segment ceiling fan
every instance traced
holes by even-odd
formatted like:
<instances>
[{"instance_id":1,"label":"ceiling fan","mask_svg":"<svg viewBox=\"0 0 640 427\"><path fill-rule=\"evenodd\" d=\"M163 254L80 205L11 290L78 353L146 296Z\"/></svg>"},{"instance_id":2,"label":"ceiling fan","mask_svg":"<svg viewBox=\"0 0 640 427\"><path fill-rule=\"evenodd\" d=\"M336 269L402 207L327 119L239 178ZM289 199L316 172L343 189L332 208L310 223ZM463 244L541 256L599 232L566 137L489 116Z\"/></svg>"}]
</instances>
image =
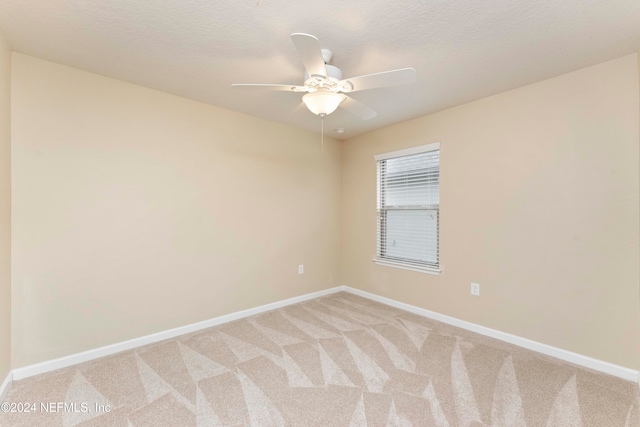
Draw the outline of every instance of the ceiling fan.
<instances>
[{"instance_id":1,"label":"ceiling fan","mask_svg":"<svg viewBox=\"0 0 640 427\"><path fill-rule=\"evenodd\" d=\"M332 52L326 49L321 49L318 39L314 36L302 33L293 33L291 37L305 68L304 81L303 85L271 84L232 84L233 87L241 89L257 89L306 93L301 99L311 112L323 118L336 110L339 106L365 120L375 117L377 113L369 107L346 95L353 92L391 86L413 83L416 79L416 71L412 68L406 68L371 74L346 79L342 80L342 70L330 64L332 59Z\"/></svg>"}]
</instances>

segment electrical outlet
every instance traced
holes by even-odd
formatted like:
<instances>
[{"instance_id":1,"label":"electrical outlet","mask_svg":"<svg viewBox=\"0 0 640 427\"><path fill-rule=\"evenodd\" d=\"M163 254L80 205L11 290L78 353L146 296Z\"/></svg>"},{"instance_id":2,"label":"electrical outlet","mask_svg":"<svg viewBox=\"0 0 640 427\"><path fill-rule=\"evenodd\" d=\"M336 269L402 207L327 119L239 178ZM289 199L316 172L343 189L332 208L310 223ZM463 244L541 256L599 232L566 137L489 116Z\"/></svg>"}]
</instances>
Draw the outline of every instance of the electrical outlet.
<instances>
[{"instance_id":1,"label":"electrical outlet","mask_svg":"<svg viewBox=\"0 0 640 427\"><path fill-rule=\"evenodd\" d=\"M304 265L299 265L298 268L298 274L303 274L304 272Z\"/></svg>"},{"instance_id":2,"label":"electrical outlet","mask_svg":"<svg viewBox=\"0 0 640 427\"><path fill-rule=\"evenodd\" d=\"M471 295L478 296L480 295L480 284L472 282L470 287Z\"/></svg>"}]
</instances>

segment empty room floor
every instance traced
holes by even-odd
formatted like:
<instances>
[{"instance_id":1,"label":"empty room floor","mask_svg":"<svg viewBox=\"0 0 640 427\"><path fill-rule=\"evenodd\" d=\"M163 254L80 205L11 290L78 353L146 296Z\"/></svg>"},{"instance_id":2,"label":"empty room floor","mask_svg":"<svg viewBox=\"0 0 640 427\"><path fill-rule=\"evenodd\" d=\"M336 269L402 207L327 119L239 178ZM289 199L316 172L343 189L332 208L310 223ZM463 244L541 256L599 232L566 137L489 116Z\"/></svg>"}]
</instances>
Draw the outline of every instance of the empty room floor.
<instances>
[{"instance_id":1,"label":"empty room floor","mask_svg":"<svg viewBox=\"0 0 640 427\"><path fill-rule=\"evenodd\" d=\"M584 369L564 362L347 293L341 292L74 366L14 382L5 402L31 405L29 413L0 413L0 426L282 426L557 426L640 427L638 384Z\"/></svg>"}]
</instances>

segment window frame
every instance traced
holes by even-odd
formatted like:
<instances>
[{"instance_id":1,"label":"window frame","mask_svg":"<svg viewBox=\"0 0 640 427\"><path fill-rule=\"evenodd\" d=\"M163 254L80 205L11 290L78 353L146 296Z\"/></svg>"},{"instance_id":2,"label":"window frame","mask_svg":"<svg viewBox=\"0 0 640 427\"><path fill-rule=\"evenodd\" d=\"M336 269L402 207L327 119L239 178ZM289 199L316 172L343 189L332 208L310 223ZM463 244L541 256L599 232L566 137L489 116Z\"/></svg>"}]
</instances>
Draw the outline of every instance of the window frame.
<instances>
[{"instance_id":1,"label":"window frame","mask_svg":"<svg viewBox=\"0 0 640 427\"><path fill-rule=\"evenodd\" d=\"M387 257L382 257L379 251L383 248L379 240L383 230L387 228L387 221L382 220L381 216L386 217L388 210L393 210L393 208L379 208L384 205L384 198L385 194L379 189L381 184L379 180L383 179L379 175L380 162L386 160L420 154L427 152L440 150L440 141L428 144L409 148L375 155L374 159L376 163L376 254L372 261L376 264L386 266L425 273L438 275L442 273L442 267L440 257L440 249L439 245L440 237L440 206L439 199L437 205L406 206L402 209L408 209L406 208L429 211L432 210L437 210L436 229L436 251L437 261L436 265L428 264L420 265L420 263L403 261L401 258ZM438 159L438 191L440 188L440 162Z\"/></svg>"}]
</instances>

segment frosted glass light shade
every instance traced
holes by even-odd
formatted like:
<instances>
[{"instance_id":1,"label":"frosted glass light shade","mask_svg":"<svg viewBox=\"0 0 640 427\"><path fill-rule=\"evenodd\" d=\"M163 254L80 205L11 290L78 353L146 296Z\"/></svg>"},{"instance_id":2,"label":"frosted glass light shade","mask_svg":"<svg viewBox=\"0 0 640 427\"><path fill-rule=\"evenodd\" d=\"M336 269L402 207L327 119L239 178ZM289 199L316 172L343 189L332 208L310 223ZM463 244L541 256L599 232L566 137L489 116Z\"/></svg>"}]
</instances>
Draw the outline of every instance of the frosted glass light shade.
<instances>
[{"instance_id":1,"label":"frosted glass light shade","mask_svg":"<svg viewBox=\"0 0 640 427\"><path fill-rule=\"evenodd\" d=\"M302 100L311 112L317 115L328 115L335 111L339 105L346 97L343 95L335 92L327 91L317 91L315 92L310 92L303 96Z\"/></svg>"}]
</instances>

